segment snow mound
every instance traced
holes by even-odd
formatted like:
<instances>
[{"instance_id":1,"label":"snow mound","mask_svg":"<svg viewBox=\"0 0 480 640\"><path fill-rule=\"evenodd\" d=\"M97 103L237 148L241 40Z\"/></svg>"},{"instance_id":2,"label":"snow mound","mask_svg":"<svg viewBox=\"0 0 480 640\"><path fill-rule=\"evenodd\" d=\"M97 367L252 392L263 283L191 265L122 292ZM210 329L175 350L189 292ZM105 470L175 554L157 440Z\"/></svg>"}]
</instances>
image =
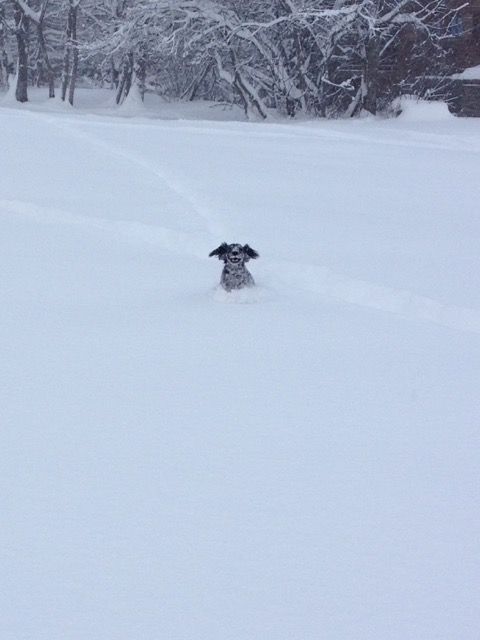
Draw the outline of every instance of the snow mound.
<instances>
[{"instance_id":1,"label":"snow mound","mask_svg":"<svg viewBox=\"0 0 480 640\"><path fill-rule=\"evenodd\" d=\"M219 285L215 288L213 295L213 299L215 302L231 304L251 304L263 301L268 297L267 292L264 288L256 286L251 288L245 288L228 292Z\"/></svg>"},{"instance_id":2,"label":"snow mound","mask_svg":"<svg viewBox=\"0 0 480 640\"><path fill-rule=\"evenodd\" d=\"M398 108L400 112L400 116L403 120L414 121L434 121L453 118L446 103L437 101L426 101L414 96L402 96L397 103Z\"/></svg>"},{"instance_id":3,"label":"snow mound","mask_svg":"<svg viewBox=\"0 0 480 640\"><path fill-rule=\"evenodd\" d=\"M13 106L18 107L20 103L16 102L16 89L17 79L15 75L9 79L9 84L8 88L5 93L1 96L0 100L0 104L4 106Z\"/></svg>"},{"instance_id":4,"label":"snow mound","mask_svg":"<svg viewBox=\"0 0 480 640\"><path fill-rule=\"evenodd\" d=\"M57 113L56 112L63 113L61 112L69 113L73 112L74 108L70 103L68 99L62 100L61 95L61 90L57 88L55 97L47 100L41 106L42 111Z\"/></svg>"}]
</instances>

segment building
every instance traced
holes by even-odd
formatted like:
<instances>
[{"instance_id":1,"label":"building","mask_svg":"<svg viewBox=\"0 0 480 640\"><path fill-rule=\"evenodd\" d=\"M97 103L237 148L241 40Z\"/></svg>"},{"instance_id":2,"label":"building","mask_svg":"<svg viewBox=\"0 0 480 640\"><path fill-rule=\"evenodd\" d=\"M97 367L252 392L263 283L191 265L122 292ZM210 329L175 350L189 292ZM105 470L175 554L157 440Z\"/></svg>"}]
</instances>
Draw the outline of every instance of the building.
<instances>
[{"instance_id":1,"label":"building","mask_svg":"<svg viewBox=\"0 0 480 640\"><path fill-rule=\"evenodd\" d=\"M451 33L451 48L454 68L456 72L453 76L452 91L451 111L460 116L471 116L480 117L480 0L470 0L467 6L462 9L452 22L450 29Z\"/></svg>"}]
</instances>

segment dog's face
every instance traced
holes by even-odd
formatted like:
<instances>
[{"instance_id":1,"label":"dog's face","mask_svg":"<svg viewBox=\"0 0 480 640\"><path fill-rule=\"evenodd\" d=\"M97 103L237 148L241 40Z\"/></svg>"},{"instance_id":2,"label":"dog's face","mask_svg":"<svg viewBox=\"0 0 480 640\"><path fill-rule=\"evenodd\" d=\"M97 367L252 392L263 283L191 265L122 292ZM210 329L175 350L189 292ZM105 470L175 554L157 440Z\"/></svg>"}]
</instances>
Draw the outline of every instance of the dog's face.
<instances>
[{"instance_id":1,"label":"dog's face","mask_svg":"<svg viewBox=\"0 0 480 640\"><path fill-rule=\"evenodd\" d=\"M253 258L259 257L258 253L247 245L221 243L223 244L209 254L209 257L216 256L226 264L237 265L241 265Z\"/></svg>"},{"instance_id":2,"label":"dog's face","mask_svg":"<svg viewBox=\"0 0 480 640\"><path fill-rule=\"evenodd\" d=\"M245 263L248 258L246 253L241 245L237 244L230 244L228 252L225 253L224 258L225 263L230 263L235 265L237 264L241 264Z\"/></svg>"}]
</instances>

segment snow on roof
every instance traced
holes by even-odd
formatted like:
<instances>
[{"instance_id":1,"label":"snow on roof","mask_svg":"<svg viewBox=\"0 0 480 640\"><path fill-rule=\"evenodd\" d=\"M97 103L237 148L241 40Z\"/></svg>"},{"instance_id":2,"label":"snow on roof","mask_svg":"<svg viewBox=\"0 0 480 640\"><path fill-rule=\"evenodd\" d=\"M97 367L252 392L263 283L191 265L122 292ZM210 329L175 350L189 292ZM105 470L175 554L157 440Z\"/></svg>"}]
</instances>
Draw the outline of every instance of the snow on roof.
<instances>
[{"instance_id":1,"label":"snow on roof","mask_svg":"<svg viewBox=\"0 0 480 640\"><path fill-rule=\"evenodd\" d=\"M451 76L455 79L470 80L480 80L480 65L475 66L466 69L462 72Z\"/></svg>"}]
</instances>

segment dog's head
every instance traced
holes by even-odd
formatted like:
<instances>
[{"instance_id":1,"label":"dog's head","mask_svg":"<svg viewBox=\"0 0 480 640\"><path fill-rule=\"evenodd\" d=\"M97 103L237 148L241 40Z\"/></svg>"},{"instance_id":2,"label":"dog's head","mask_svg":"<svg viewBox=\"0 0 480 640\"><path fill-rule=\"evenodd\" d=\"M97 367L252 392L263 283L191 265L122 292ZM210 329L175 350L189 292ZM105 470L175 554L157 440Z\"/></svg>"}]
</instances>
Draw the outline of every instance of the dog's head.
<instances>
[{"instance_id":1,"label":"dog's head","mask_svg":"<svg viewBox=\"0 0 480 640\"><path fill-rule=\"evenodd\" d=\"M224 242L216 249L209 254L209 257L216 256L227 264L237 265L242 264L253 258L254 259L259 257L259 254L248 245L232 244L228 244Z\"/></svg>"}]
</instances>

